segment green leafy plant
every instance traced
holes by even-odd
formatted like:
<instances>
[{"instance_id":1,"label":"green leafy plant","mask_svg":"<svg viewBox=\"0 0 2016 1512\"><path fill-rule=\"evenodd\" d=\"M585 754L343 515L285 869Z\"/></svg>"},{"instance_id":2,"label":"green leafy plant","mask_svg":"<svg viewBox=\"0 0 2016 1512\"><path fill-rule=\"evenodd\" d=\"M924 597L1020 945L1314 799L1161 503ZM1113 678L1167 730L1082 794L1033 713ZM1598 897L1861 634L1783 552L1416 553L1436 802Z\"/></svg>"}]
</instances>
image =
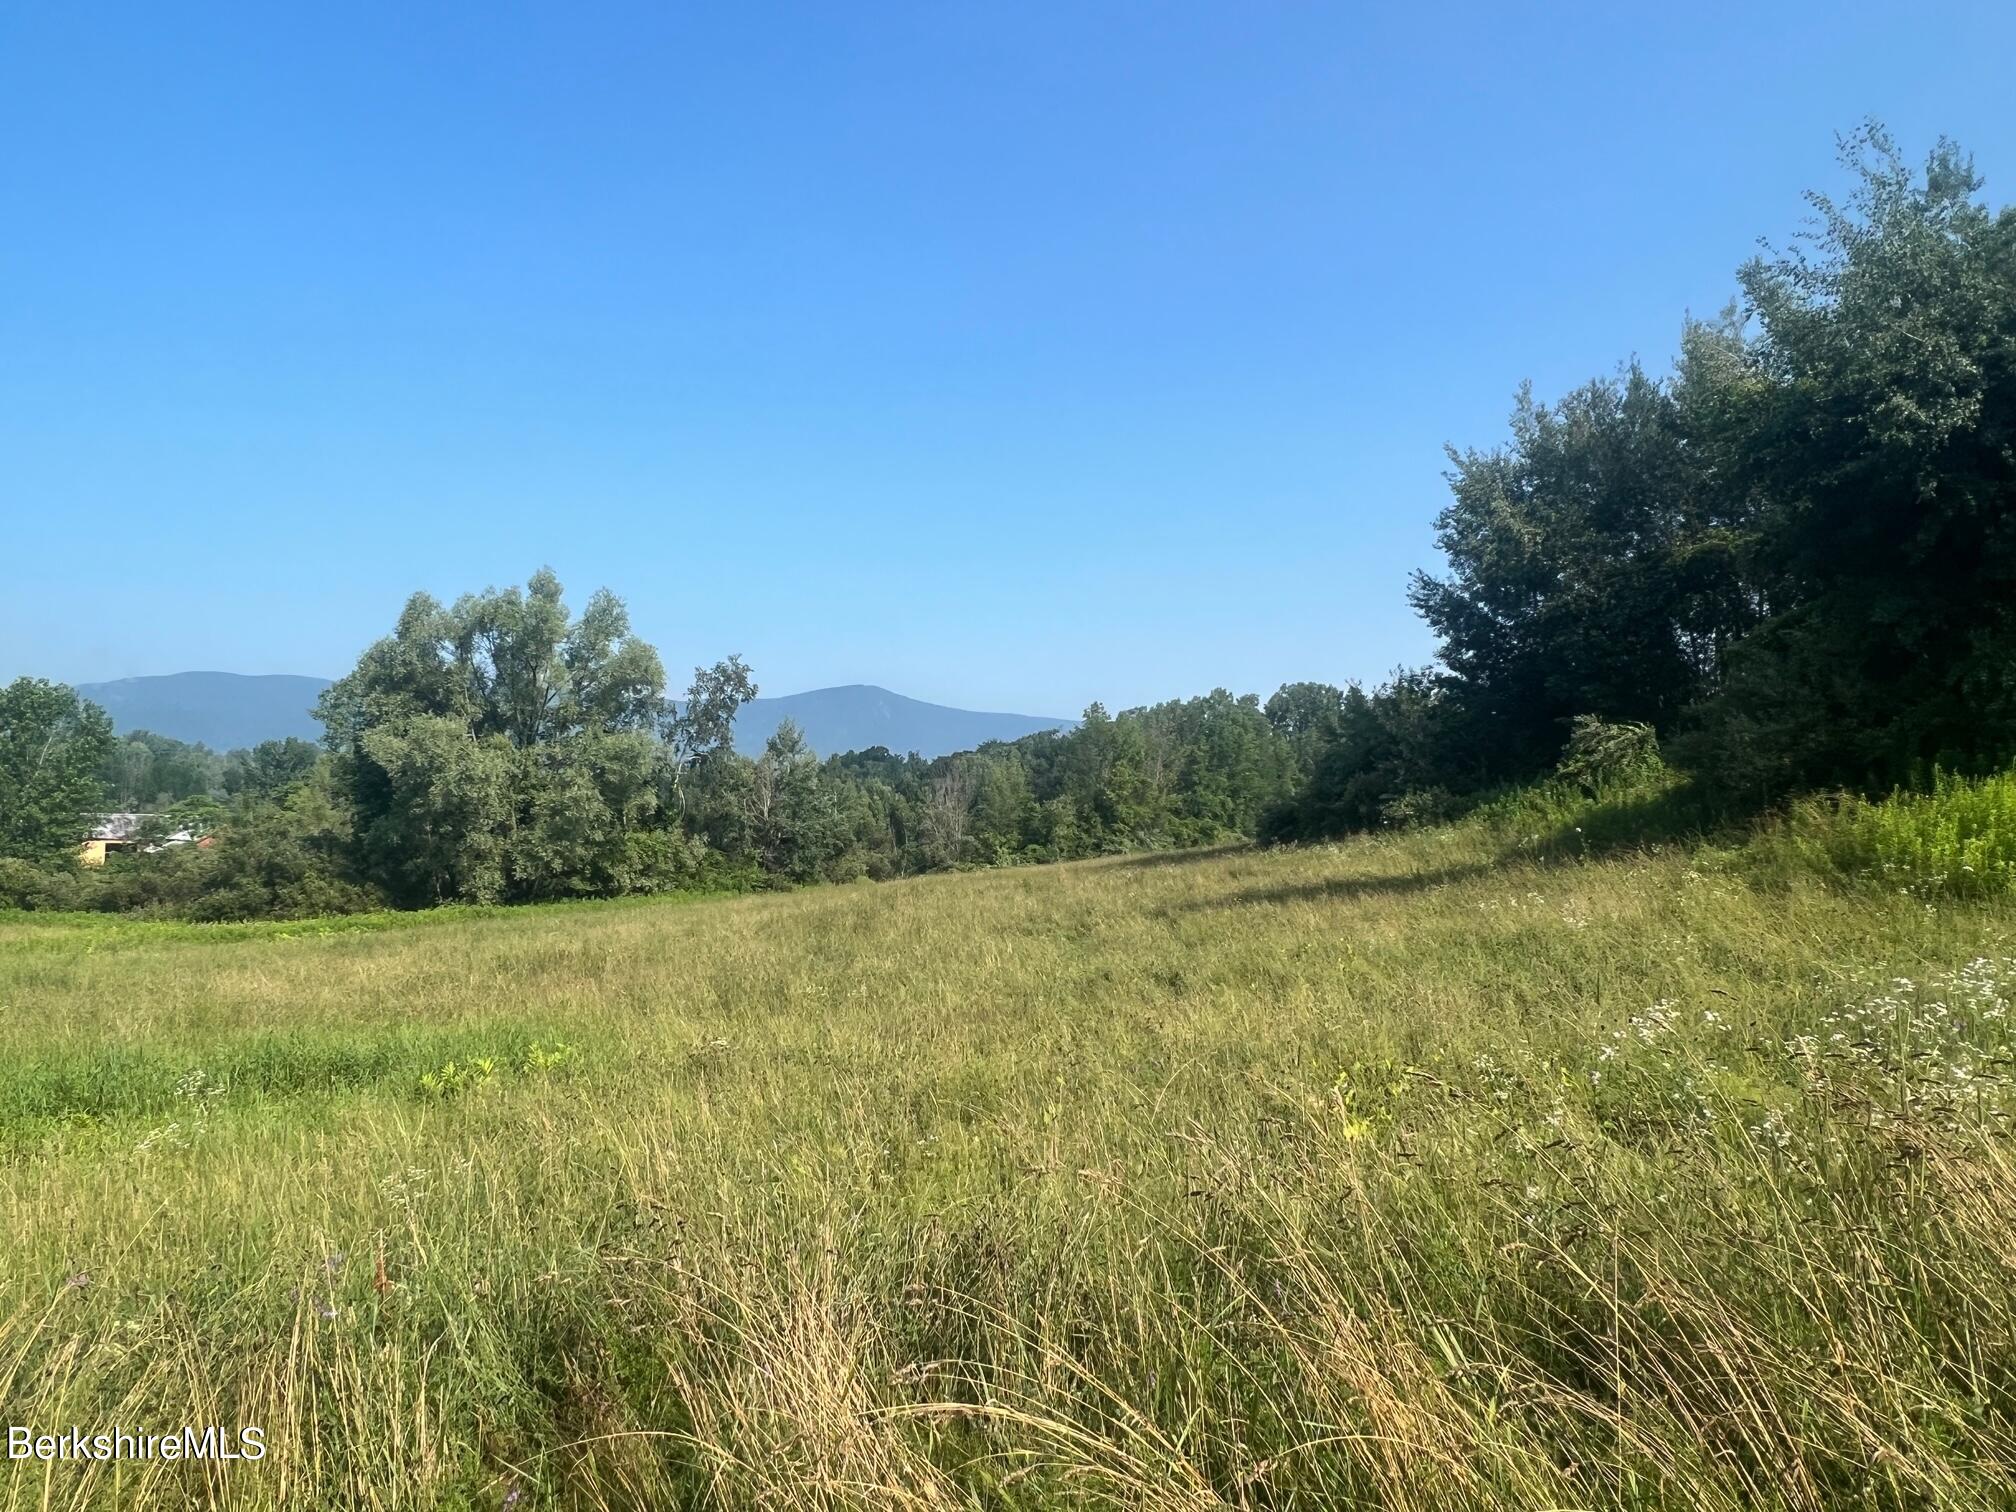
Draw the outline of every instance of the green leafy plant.
<instances>
[{"instance_id":1,"label":"green leafy plant","mask_svg":"<svg viewBox=\"0 0 2016 1512\"><path fill-rule=\"evenodd\" d=\"M1648 723L1612 722L1587 714L1576 717L1556 774L1563 780L1577 785L1596 796L1616 787L1636 785L1661 773L1664 768L1656 732Z\"/></svg>"},{"instance_id":2,"label":"green leafy plant","mask_svg":"<svg viewBox=\"0 0 2016 1512\"><path fill-rule=\"evenodd\" d=\"M493 1058L483 1057L464 1063L449 1061L436 1071L425 1073L418 1079L418 1089L423 1095L444 1100L461 1096L487 1085L494 1079L498 1063Z\"/></svg>"},{"instance_id":3,"label":"green leafy plant","mask_svg":"<svg viewBox=\"0 0 2016 1512\"><path fill-rule=\"evenodd\" d=\"M1783 831L1759 839L1759 854L1767 858L1787 851L1802 868L1888 884L1919 895L1981 897L2005 893L2016 887L2016 769L1973 780L1935 770L1929 792L1896 791L1886 799L1871 801L1850 795L1805 800L1794 808Z\"/></svg>"},{"instance_id":4,"label":"green leafy plant","mask_svg":"<svg viewBox=\"0 0 2016 1512\"><path fill-rule=\"evenodd\" d=\"M517 1069L523 1074L550 1074L576 1065L580 1059L577 1047L566 1041L557 1039L549 1044L533 1041L519 1059Z\"/></svg>"}]
</instances>

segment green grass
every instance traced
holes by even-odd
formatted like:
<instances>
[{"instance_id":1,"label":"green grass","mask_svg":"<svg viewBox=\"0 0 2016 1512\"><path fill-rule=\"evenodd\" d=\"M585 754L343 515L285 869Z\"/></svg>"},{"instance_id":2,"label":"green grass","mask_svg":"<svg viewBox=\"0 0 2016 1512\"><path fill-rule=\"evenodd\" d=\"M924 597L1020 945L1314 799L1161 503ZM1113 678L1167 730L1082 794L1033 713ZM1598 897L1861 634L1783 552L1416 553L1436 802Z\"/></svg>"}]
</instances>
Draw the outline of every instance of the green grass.
<instances>
[{"instance_id":1,"label":"green grass","mask_svg":"<svg viewBox=\"0 0 2016 1512\"><path fill-rule=\"evenodd\" d=\"M1761 888L1688 852L1516 847L1514 816L1295 852L1197 852L710 901L460 913L332 928L0 920L0 1387L10 1421L49 1429L258 1423L273 1449L260 1464L0 1464L0 1506L519 1507L2004 1507L2016 1468L2016 1148L2009 1133L2016 904L1784 876Z\"/></svg>"}]
</instances>

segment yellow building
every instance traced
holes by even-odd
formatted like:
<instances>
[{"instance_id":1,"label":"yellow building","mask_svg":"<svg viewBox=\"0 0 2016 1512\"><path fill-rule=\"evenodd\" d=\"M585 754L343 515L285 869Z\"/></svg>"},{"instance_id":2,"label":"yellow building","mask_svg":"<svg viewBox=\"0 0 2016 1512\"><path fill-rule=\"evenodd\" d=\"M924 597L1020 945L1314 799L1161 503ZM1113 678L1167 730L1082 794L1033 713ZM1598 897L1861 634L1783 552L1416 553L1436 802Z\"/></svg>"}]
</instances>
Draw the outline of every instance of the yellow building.
<instances>
[{"instance_id":1,"label":"yellow building","mask_svg":"<svg viewBox=\"0 0 2016 1512\"><path fill-rule=\"evenodd\" d=\"M144 821L157 816L132 812L100 814L80 844L78 859L80 864L89 867L103 866L110 851L126 849L132 847Z\"/></svg>"}]
</instances>

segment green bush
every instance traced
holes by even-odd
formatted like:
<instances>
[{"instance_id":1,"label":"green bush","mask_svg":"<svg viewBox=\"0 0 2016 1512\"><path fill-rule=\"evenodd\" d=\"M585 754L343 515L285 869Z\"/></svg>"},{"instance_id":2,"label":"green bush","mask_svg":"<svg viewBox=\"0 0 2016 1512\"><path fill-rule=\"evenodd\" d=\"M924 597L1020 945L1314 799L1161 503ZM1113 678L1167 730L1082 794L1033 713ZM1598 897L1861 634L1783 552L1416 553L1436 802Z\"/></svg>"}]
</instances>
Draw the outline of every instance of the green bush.
<instances>
[{"instance_id":1,"label":"green bush","mask_svg":"<svg viewBox=\"0 0 2016 1512\"><path fill-rule=\"evenodd\" d=\"M1667 843L1706 834L1727 820L1701 786L1664 763L1653 729L1643 724L1614 724L1589 716L1578 717L1559 765L1549 779L1502 791L1475 804L1466 819L1512 853L1537 858L1566 858Z\"/></svg>"},{"instance_id":2,"label":"green bush","mask_svg":"<svg viewBox=\"0 0 2016 1512\"><path fill-rule=\"evenodd\" d=\"M78 869L74 863L40 864L20 858L0 857L0 910L30 910L57 911L77 908L79 892Z\"/></svg>"},{"instance_id":3,"label":"green bush","mask_svg":"<svg viewBox=\"0 0 2016 1512\"><path fill-rule=\"evenodd\" d=\"M1881 882L1925 896L1981 897L2010 891L2016 884L2016 769L1972 780L1935 771L1930 792L1895 791L1889 798L1873 802L1851 795L1804 800L1794 808L1782 829L1760 839L1757 849L1760 860Z\"/></svg>"},{"instance_id":4,"label":"green bush","mask_svg":"<svg viewBox=\"0 0 2016 1512\"><path fill-rule=\"evenodd\" d=\"M1654 728L1645 723L1615 723L1587 714L1575 717L1556 775L1598 798L1620 787L1630 788L1662 778L1666 770Z\"/></svg>"}]
</instances>

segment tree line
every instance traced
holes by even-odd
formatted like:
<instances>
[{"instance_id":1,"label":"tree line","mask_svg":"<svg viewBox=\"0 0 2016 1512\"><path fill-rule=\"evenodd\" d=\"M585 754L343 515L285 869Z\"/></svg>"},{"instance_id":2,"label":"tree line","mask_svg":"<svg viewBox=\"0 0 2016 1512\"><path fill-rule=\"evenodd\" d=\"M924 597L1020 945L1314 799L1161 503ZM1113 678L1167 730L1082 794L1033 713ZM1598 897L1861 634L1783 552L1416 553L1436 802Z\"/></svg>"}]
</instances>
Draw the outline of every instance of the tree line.
<instances>
[{"instance_id":1,"label":"tree line","mask_svg":"<svg viewBox=\"0 0 2016 1512\"><path fill-rule=\"evenodd\" d=\"M1270 825L1275 836L1322 835L1441 811L1550 770L1580 715L1649 727L1713 802L1740 812L1810 789L1887 790L1935 770L1983 771L2016 757L2016 211L1986 207L1972 159L1943 139L1915 173L1879 126L1868 125L1842 144L1856 186L1845 200L1810 194L1811 226L1788 250L1763 252L1740 270L1741 301L1713 321L1687 321L1673 371L1656 377L1635 360L1549 405L1521 392L1505 446L1449 452L1451 499L1436 523L1448 570L1414 577L1409 599L1439 639L1438 663L1350 696L1312 781Z\"/></svg>"},{"instance_id":2,"label":"tree line","mask_svg":"<svg viewBox=\"0 0 2016 1512\"><path fill-rule=\"evenodd\" d=\"M223 755L143 732L116 739L104 714L66 688L25 678L0 692L0 812L13 816L0 847L0 901L22 906L147 910L202 919L293 917L371 907L510 902L892 878L946 868L1038 862L1250 836L1306 779L1341 690L1312 684L1287 686L1266 702L1224 691L1110 715L1095 703L1076 726L933 759L878 748L818 757L788 721L751 757L733 747L735 715L758 689L739 657L696 669L683 699L670 699L659 653L632 633L624 603L604 590L573 615L552 572L540 571L523 587L467 595L450 605L416 594L393 626L319 702L324 742L278 741ZM160 818L130 851L88 871L73 860L89 814L114 802L163 806ZM211 845L164 844L166 833L206 830Z\"/></svg>"},{"instance_id":3,"label":"tree line","mask_svg":"<svg viewBox=\"0 0 2016 1512\"><path fill-rule=\"evenodd\" d=\"M929 760L879 749L818 757L788 723L752 758L733 749L734 718L757 688L738 657L697 669L683 700L670 698L662 662L605 590L572 615L551 572L445 605L421 594L320 702L325 742L276 742L225 756L142 733L116 740L104 715L59 686L26 678L0 692L0 904L150 909L219 918L889 878L949 867L1037 862L1244 837L1294 841L1443 817L1604 748L1606 730L1639 730L1725 811L1748 811L1815 787L1876 790L2016 758L2016 210L1987 208L1971 159L1943 140L1916 172L1874 125L1843 143L1856 186L1844 202L1813 194L1810 231L1740 269L1741 300L1713 321L1687 321L1672 371L1655 376L1635 360L1550 404L1521 392L1503 446L1449 452L1449 501L1436 522L1445 571L1414 576L1408 599L1438 638L1437 660L1371 687L1291 683L1267 699L1223 691L1111 715L1095 703L1076 727ZM68 863L84 815L116 796L213 830L213 846L156 848L85 876Z\"/></svg>"}]
</instances>

